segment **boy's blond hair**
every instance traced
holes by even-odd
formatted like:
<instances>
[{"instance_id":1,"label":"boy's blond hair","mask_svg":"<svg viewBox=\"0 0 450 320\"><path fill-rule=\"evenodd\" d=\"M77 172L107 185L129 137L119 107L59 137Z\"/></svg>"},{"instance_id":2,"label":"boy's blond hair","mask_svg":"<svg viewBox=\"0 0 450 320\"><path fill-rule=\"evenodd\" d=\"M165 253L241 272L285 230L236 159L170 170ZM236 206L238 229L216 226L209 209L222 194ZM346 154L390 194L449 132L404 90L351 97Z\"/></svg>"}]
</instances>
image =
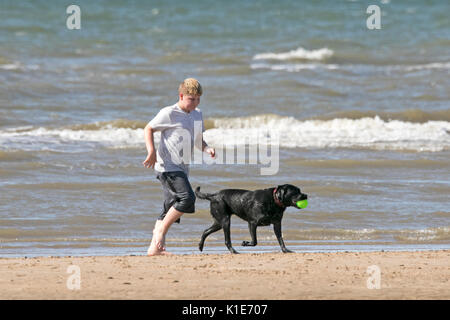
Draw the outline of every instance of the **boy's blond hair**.
<instances>
[{"instance_id":1,"label":"boy's blond hair","mask_svg":"<svg viewBox=\"0 0 450 320\"><path fill-rule=\"evenodd\" d=\"M196 79L192 78L186 78L180 85L178 90L180 94L187 95L196 95L201 96L203 91L202 87L198 81Z\"/></svg>"}]
</instances>

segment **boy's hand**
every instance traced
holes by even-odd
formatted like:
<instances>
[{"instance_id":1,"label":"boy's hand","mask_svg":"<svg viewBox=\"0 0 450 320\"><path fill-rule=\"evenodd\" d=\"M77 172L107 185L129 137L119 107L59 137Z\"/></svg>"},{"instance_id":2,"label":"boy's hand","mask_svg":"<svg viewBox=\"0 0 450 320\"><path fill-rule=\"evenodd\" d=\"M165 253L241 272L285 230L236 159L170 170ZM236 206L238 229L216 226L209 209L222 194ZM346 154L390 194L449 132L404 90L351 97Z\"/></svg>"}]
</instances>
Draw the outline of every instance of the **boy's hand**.
<instances>
[{"instance_id":1,"label":"boy's hand","mask_svg":"<svg viewBox=\"0 0 450 320\"><path fill-rule=\"evenodd\" d=\"M149 153L148 153L147 157L143 163L143 165L147 168L154 168L154 166L156 162L156 153L157 152L153 151Z\"/></svg>"},{"instance_id":2,"label":"boy's hand","mask_svg":"<svg viewBox=\"0 0 450 320\"><path fill-rule=\"evenodd\" d=\"M215 149L211 147L206 147L204 151L209 154L212 158L215 158Z\"/></svg>"}]
</instances>

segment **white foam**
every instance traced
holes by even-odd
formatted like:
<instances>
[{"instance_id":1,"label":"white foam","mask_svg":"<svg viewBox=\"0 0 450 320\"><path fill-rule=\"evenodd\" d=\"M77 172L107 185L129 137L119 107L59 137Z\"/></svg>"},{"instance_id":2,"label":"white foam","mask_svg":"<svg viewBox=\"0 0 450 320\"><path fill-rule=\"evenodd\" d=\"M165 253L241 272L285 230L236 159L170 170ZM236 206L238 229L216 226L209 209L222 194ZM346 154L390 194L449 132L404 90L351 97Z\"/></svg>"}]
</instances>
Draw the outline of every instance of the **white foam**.
<instances>
[{"instance_id":1,"label":"white foam","mask_svg":"<svg viewBox=\"0 0 450 320\"><path fill-rule=\"evenodd\" d=\"M317 69L336 70L360 71L363 72L367 70L385 71L386 70L396 72L408 72L433 69L438 70L446 70L450 69L450 62L437 62L425 64L407 65L380 65L358 64L331 64L316 62L312 62L308 63L253 63L250 65L251 69L266 69L275 71L298 72L305 70L313 70Z\"/></svg>"},{"instance_id":2,"label":"white foam","mask_svg":"<svg viewBox=\"0 0 450 320\"><path fill-rule=\"evenodd\" d=\"M0 69L7 70L17 70L21 68L21 65L20 64L15 62L16 63L4 64L0 65Z\"/></svg>"},{"instance_id":3,"label":"white foam","mask_svg":"<svg viewBox=\"0 0 450 320\"><path fill-rule=\"evenodd\" d=\"M247 139L252 143L269 135L279 136L280 147L295 148L365 148L383 150L437 151L450 150L450 122L444 121L430 121L426 123L414 123L399 121L384 121L378 117L370 118L352 119L314 120L301 121L291 117L275 117L264 119L256 117L242 119L238 118L225 120L219 120L214 129L207 130L204 135L209 144L220 144L224 141L232 141L236 144L248 144Z\"/></svg>"},{"instance_id":4,"label":"white foam","mask_svg":"<svg viewBox=\"0 0 450 320\"><path fill-rule=\"evenodd\" d=\"M33 130L23 131L18 130L14 131L12 129L0 131L0 148L15 149L30 151L35 150L49 150L63 152L70 152L87 151L92 150L98 147L125 148L130 147L139 147L143 145L144 141L144 136L143 129L119 128L105 128L98 130L84 130L56 129L38 128Z\"/></svg>"},{"instance_id":5,"label":"white foam","mask_svg":"<svg viewBox=\"0 0 450 320\"><path fill-rule=\"evenodd\" d=\"M0 69L7 70L38 70L41 68L37 65L28 65L26 66L17 61L12 62L14 63L0 64Z\"/></svg>"},{"instance_id":6,"label":"white foam","mask_svg":"<svg viewBox=\"0 0 450 320\"><path fill-rule=\"evenodd\" d=\"M313 62L299 63L287 62L283 63L277 62L259 62L250 64L250 69L266 69L275 71L298 72L305 70L313 70L317 69L328 70L346 70L351 72L355 71L364 72L368 70L373 70L382 72L386 71L395 72L409 72L425 70L446 70L450 69L450 62L434 62L422 64L400 65L381 65L359 64L333 64L321 62ZM260 60L254 58L261 55L256 55L253 59ZM279 60L290 60L288 59L276 59Z\"/></svg>"},{"instance_id":7,"label":"white foam","mask_svg":"<svg viewBox=\"0 0 450 320\"><path fill-rule=\"evenodd\" d=\"M307 50L301 47L300 47L295 50L292 50L288 52L278 53L266 53L256 54L253 58L253 60L290 60L294 59L315 60L323 60L331 57L334 53L333 51L327 48L323 48L315 50Z\"/></svg>"},{"instance_id":8,"label":"white foam","mask_svg":"<svg viewBox=\"0 0 450 320\"><path fill-rule=\"evenodd\" d=\"M286 148L364 148L380 150L407 150L420 152L425 151L436 152L450 149L450 121L429 121L425 123L415 123L400 121L384 121L377 116L358 119L309 120L305 121L298 120L292 117L284 117L272 115L261 115L244 118L232 118L214 119L214 128L207 130L204 134L204 139L211 145L221 146L224 140L235 145L257 144L270 136L279 137L279 146ZM116 148L145 148L143 129L105 127L97 130L82 130L38 128L26 131L0 130L0 149L37 150L54 150L64 152L89 151L99 147ZM159 141L158 133L155 137L155 143Z\"/></svg>"},{"instance_id":9,"label":"white foam","mask_svg":"<svg viewBox=\"0 0 450 320\"><path fill-rule=\"evenodd\" d=\"M273 64L259 63L249 65L253 69L268 69L276 71L298 72L302 70L308 70L321 69L334 70L340 67L336 64L331 64L309 63L287 64Z\"/></svg>"},{"instance_id":10,"label":"white foam","mask_svg":"<svg viewBox=\"0 0 450 320\"><path fill-rule=\"evenodd\" d=\"M450 62L444 63L446 62L436 62L434 63L425 64L417 65L412 65L404 67L405 70L408 71L413 71L427 69L450 69Z\"/></svg>"}]
</instances>

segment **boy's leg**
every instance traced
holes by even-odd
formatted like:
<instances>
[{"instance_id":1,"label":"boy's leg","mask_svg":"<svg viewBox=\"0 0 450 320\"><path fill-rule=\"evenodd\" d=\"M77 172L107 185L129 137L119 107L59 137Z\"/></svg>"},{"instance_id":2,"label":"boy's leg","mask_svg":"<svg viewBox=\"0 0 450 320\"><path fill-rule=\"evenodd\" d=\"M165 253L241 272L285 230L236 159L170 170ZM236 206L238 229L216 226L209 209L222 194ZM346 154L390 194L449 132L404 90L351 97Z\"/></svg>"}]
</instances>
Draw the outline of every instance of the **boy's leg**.
<instances>
[{"instance_id":1,"label":"boy's leg","mask_svg":"<svg viewBox=\"0 0 450 320\"><path fill-rule=\"evenodd\" d=\"M167 183L163 178L163 185L165 185L164 190L164 201L163 208L162 212L160 216L157 220L154 227L153 234L155 233L155 230L159 230L162 221L170 209L175 203L177 199L173 193L175 191L171 190L171 186L167 184ZM165 237L162 242L162 246L164 249L165 245ZM179 219L175 222L180 223L180 219ZM153 240L154 236L152 239Z\"/></svg>"},{"instance_id":2,"label":"boy's leg","mask_svg":"<svg viewBox=\"0 0 450 320\"><path fill-rule=\"evenodd\" d=\"M158 220L155 227L153 235L152 242L147 252L148 255L153 255L166 254L164 244L165 237L171 225L181 217L184 213L179 211L172 206L167 213L163 220Z\"/></svg>"},{"instance_id":3,"label":"boy's leg","mask_svg":"<svg viewBox=\"0 0 450 320\"><path fill-rule=\"evenodd\" d=\"M174 191L169 183L168 183L166 175L158 173L157 178L161 183L163 187L164 201L162 211L156 222L154 226L152 239L149 247L147 251L147 254L157 251L157 245L155 242L156 238L155 235L156 231L160 229L160 226L163 220L167 213L176 201L176 197L174 195ZM165 237L160 244L161 249L160 251L165 249Z\"/></svg>"},{"instance_id":4,"label":"boy's leg","mask_svg":"<svg viewBox=\"0 0 450 320\"><path fill-rule=\"evenodd\" d=\"M195 195L186 175L181 172L174 172L159 176L159 178L163 185L167 189L171 190L176 196L176 201L170 208L165 215L163 213L155 225L152 242L148 250L148 255L165 254L164 239L171 225L175 222L179 220L183 213L195 213Z\"/></svg>"},{"instance_id":5,"label":"boy's leg","mask_svg":"<svg viewBox=\"0 0 450 320\"><path fill-rule=\"evenodd\" d=\"M177 200L176 191L177 190L173 189L173 185L167 181L168 180L163 179L164 199L163 209L159 218L157 219L162 221L167 213L170 209L176 202ZM180 219L175 222L180 223Z\"/></svg>"},{"instance_id":6,"label":"boy's leg","mask_svg":"<svg viewBox=\"0 0 450 320\"><path fill-rule=\"evenodd\" d=\"M147 254L150 255L152 254L150 253L154 253L157 247L156 238L155 233L156 235L157 230L159 230L162 223L162 221L161 219L157 219L152 233L152 238L151 243L147 251ZM165 248L165 239L163 239L162 244L162 250L166 249Z\"/></svg>"}]
</instances>

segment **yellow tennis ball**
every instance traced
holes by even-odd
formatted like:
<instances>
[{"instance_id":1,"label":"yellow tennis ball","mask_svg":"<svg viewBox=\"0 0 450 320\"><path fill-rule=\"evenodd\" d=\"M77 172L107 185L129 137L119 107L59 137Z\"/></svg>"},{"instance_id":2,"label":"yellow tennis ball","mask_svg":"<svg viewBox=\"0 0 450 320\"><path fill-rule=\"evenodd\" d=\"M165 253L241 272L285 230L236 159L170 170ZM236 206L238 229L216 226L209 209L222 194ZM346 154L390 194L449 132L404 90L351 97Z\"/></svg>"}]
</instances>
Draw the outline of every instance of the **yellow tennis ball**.
<instances>
[{"instance_id":1,"label":"yellow tennis ball","mask_svg":"<svg viewBox=\"0 0 450 320\"><path fill-rule=\"evenodd\" d=\"M305 199L306 200L301 200L296 202L297 207L303 209L307 207L308 203L309 202Z\"/></svg>"}]
</instances>

